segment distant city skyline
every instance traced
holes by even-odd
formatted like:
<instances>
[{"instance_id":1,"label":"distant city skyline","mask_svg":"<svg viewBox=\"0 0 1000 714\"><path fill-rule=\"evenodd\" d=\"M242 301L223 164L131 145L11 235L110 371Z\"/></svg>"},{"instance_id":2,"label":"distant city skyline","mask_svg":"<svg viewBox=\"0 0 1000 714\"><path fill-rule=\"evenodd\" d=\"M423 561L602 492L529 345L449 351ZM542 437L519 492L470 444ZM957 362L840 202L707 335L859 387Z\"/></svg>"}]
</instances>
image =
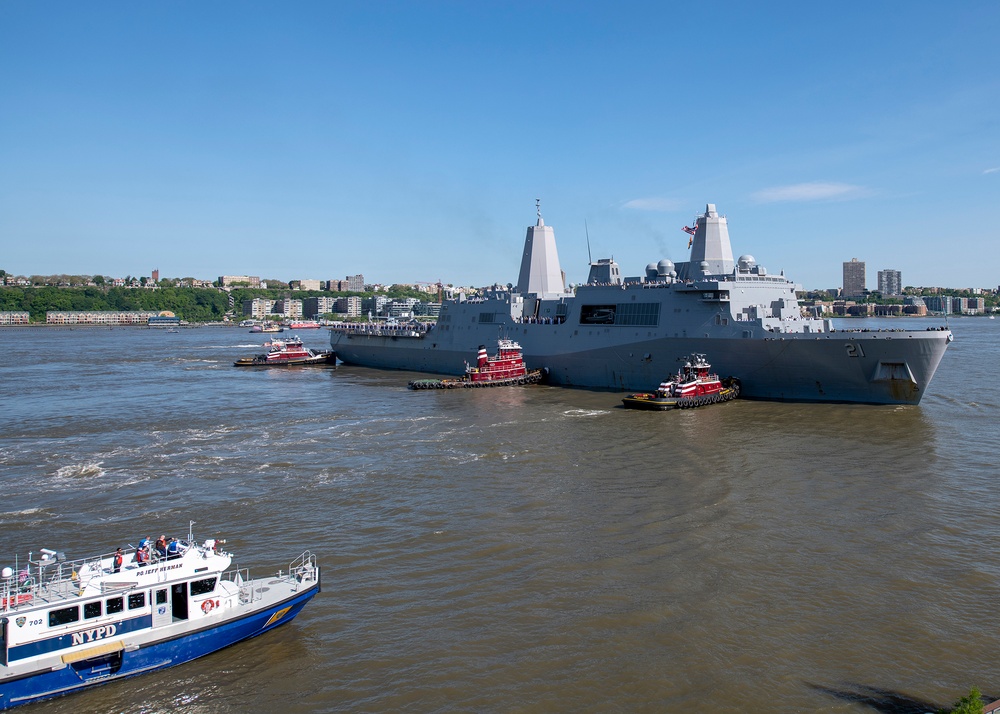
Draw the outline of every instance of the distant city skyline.
<instances>
[{"instance_id":1,"label":"distant city skyline","mask_svg":"<svg viewBox=\"0 0 1000 714\"><path fill-rule=\"evenodd\" d=\"M640 275L648 262L687 259L685 226L711 202L728 218L735 255L751 254L772 273L783 272L806 290L837 286L844 254L901 270L910 284L991 286L1000 282L1000 227L995 208L1000 190L1000 85L999 6L993 1L856 6L711 4L445 3L325 3L308 0L290 5L178 2L167 4L76 4L0 3L0 266L14 274L132 274L156 265L164 275L246 274L323 277L356 271L384 283L440 280L479 285L516 282L525 227L534 224L536 197L554 234L568 284L586 280L589 259L615 257L625 276Z\"/></svg>"}]
</instances>

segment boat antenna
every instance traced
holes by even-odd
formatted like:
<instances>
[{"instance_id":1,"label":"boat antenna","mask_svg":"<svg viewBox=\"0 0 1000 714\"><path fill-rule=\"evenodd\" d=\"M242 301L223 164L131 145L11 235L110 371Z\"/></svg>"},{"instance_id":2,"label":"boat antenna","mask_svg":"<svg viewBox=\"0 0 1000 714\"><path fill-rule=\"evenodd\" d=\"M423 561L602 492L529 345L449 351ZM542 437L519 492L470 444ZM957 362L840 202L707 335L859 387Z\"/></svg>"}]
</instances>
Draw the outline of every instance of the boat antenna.
<instances>
[{"instance_id":1,"label":"boat antenna","mask_svg":"<svg viewBox=\"0 0 1000 714\"><path fill-rule=\"evenodd\" d=\"M588 251L588 263L592 265L593 264L589 236L589 227L585 218L585 228L587 241Z\"/></svg>"},{"instance_id":2,"label":"boat antenna","mask_svg":"<svg viewBox=\"0 0 1000 714\"><path fill-rule=\"evenodd\" d=\"M190 544L194 542L193 529L193 525L195 525L195 521L189 519L189 524L188 543Z\"/></svg>"}]
</instances>

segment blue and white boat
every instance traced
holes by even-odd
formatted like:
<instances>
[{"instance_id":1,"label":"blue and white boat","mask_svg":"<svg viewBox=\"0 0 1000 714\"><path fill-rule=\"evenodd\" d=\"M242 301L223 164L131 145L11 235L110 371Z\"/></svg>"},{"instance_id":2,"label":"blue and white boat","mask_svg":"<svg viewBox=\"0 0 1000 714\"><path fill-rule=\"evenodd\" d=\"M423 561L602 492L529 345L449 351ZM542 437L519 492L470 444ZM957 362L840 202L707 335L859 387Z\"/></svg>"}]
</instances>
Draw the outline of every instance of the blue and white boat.
<instances>
[{"instance_id":1,"label":"blue and white boat","mask_svg":"<svg viewBox=\"0 0 1000 714\"><path fill-rule=\"evenodd\" d=\"M320 571L315 555L306 550L275 575L251 580L248 570L232 566L233 555L223 550L225 541L210 539L198 545L190 529L186 540L175 541L173 548L156 549L148 539L118 552L69 561L62 552L43 548L39 557L30 554L26 563L4 568L0 574L0 710L190 661L289 622L321 588Z\"/></svg>"}]
</instances>

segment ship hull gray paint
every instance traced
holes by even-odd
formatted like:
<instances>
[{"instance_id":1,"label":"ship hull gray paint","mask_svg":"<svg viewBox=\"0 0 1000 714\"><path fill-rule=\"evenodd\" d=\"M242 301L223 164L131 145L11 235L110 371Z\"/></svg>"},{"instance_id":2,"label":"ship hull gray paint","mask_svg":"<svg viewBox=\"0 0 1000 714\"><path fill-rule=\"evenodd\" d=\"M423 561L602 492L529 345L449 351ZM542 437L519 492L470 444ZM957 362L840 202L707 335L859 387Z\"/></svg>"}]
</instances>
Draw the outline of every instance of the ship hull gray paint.
<instances>
[{"instance_id":1,"label":"ship hull gray paint","mask_svg":"<svg viewBox=\"0 0 1000 714\"><path fill-rule=\"evenodd\" d=\"M834 332L812 335L786 335L761 338L708 337L682 338L618 334L610 346L611 332L630 328L510 323L504 327L493 325L461 330L450 336L436 328L423 337L386 337L332 333L331 345L343 363L382 368L452 375L463 374L466 362L474 358L478 345L494 343L501 332L521 344L527 367L547 369L550 384L603 389L649 391L677 369L678 359L693 352L707 354L715 372L723 376L735 376L741 380L741 397L760 399L819 402L854 402L884 404L918 404L945 352L950 335L947 331L879 332ZM879 379L880 363L904 364L913 380Z\"/></svg>"},{"instance_id":2,"label":"ship hull gray paint","mask_svg":"<svg viewBox=\"0 0 1000 714\"><path fill-rule=\"evenodd\" d=\"M741 396L758 399L915 405L922 398L952 338L950 330L835 331L828 321L803 317L796 299L796 285L781 275L771 275L748 254L733 260L726 218L709 203L691 230L691 260L676 265L665 259L647 266L645 276L622 279L615 261L604 259L592 264L588 283L566 293L552 276L560 275L552 230L540 218L526 237L520 285L540 285L527 295L494 286L479 298L444 302L437 324L426 333L374 326L333 328L330 345L345 364L456 375L464 373L465 363L474 358L479 347L506 337L520 342L528 369L546 369L551 384L602 389L650 391L677 369L679 360L693 353L704 353L718 375L741 380ZM536 270L549 278L537 283L530 273Z\"/></svg>"}]
</instances>

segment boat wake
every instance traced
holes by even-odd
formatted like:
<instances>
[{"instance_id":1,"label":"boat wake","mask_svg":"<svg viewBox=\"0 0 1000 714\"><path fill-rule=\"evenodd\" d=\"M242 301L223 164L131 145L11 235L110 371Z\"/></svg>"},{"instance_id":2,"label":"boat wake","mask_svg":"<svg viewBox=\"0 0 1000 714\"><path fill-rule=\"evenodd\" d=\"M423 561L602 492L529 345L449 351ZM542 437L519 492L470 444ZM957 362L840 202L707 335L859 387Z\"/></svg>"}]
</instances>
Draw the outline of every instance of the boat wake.
<instances>
[{"instance_id":1,"label":"boat wake","mask_svg":"<svg viewBox=\"0 0 1000 714\"><path fill-rule=\"evenodd\" d=\"M573 417L591 417L611 413L607 410L599 410L577 409L571 409L563 412L564 416Z\"/></svg>"},{"instance_id":2,"label":"boat wake","mask_svg":"<svg viewBox=\"0 0 1000 714\"><path fill-rule=\"evenodd\" d=\"M62 479L85 479L100 478L106 475L105 471L102 467L103 461L78 464L73 464L61 467L54 473L56 477Z\"/></svg>"}]
</instances>

